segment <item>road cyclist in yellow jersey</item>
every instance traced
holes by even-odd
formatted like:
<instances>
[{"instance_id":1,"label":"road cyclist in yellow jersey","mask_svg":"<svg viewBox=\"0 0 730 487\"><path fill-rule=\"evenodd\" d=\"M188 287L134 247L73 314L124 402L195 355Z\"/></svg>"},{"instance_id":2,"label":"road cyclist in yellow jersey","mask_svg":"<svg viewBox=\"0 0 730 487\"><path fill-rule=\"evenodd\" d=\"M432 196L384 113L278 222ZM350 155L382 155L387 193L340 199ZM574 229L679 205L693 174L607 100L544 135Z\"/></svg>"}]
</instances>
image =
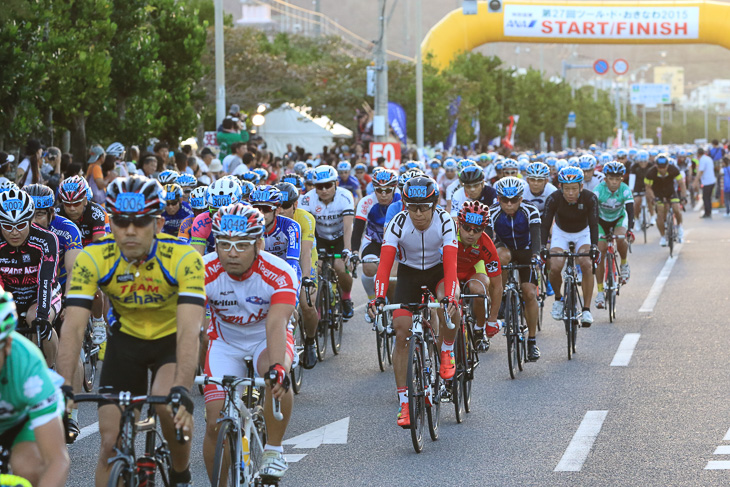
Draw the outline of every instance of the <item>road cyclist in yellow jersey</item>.
<instances>
[{"instance_id":1,"label":"road cyclist in yellow jersey","mask_svg":"<svg viewBox=\"0 0 730 487\"><path fill-rule=\"evenodd\" d=\"M317 273L316 266L318 258L315 242L315 234L316 224L313 216L308 212L298 207L299 190L293 183L283 182L275 186L281 191L282 199L279 215L294 219L301 226L300 263L302 274L302 283L299 302L301 312L305 338L303 361L302 366L307 369L313 368L317 362L315 335L318 323L318 316L316 308L309 303L315 303L316 291L316 279ZM310 299L306 300L304 292L309 292Z\"/></svg>"},{"instance_id":2,"label":"road cyclist in yellow jersey","mask_svg":"<svg viewBox=\"0 0 730 487\"><path fill-rule=\"evenodd\" d=\"M170 449L172 461L170 476L172 486L183 487L191 485L189 466L191 444L176 441L176 429L186 436L193 436L193 405L189 391L196 371L199 341L199 329L203 319L205 302L203 259L194 249L177 238L160 233L164 223L160 216L163 209L162 188L158 182L141 176L115 179L107 189L107 209L110 213L112 234L89 246L77 257L72 274L58 366L66 384L62 388L67 398L67 409L74 403L71 385L95 291L99 286L111 300L110 333L105 361L98 389L105 392L128 392L135 396L148 394L148 374L151 370L155 378L149 391L152 395L168 397L168 406L156 406L162 429ZM96 486L106 486L109 474L109 460L114 454L118 436L121 413L115 405L103 405L98 409L101 444L96 471ZM181 405L173 416L172 401Z\"/></svg>"}]
</instances>

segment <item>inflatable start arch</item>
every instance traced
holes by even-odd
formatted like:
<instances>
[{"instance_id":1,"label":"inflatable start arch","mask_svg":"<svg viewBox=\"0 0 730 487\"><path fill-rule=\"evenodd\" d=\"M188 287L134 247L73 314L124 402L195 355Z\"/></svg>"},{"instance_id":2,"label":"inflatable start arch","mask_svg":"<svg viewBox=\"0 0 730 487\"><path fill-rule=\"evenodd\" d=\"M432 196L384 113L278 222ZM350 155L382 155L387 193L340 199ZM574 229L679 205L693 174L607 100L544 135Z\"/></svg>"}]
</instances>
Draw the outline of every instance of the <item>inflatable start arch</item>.
<instances>
[{"instance_id":1,"label":"inflatable start arch","mask_svg":"<svg viewBox=\"0 0 730 487\"><path fill-rule=\"evenodd\" d=\"M433 64L442 69L448 66L452 59L460 53L490 42L626 44L714 44L730 49L730 3L707 0L671 1L563 1L508 0L494 3L498 10L491 10L487 1L479 1L477 15L464 15L461 8L452 11L429 31L422 44L423 56L433 55Z\"/></svg>"}]
</instances>

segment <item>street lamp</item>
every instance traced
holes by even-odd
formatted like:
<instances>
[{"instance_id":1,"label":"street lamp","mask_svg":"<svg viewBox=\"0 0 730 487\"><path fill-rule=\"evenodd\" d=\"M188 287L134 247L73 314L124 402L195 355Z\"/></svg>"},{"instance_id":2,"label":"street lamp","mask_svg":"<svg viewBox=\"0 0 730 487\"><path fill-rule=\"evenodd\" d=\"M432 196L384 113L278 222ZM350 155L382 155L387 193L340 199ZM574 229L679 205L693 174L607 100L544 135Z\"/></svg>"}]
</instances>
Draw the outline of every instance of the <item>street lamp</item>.
<instances>
[{"instance_id":1,"label":"street lamp","mask_svg":"<svg viewBox=\"0 0 730 487\"><path fill-rule=\"evenodd\" d=\"M262 113L257 113L252 117L251 121L253 125L258 127L259 126L263 125L265 121L265 117Z\"/></svg>"}]
</instances>

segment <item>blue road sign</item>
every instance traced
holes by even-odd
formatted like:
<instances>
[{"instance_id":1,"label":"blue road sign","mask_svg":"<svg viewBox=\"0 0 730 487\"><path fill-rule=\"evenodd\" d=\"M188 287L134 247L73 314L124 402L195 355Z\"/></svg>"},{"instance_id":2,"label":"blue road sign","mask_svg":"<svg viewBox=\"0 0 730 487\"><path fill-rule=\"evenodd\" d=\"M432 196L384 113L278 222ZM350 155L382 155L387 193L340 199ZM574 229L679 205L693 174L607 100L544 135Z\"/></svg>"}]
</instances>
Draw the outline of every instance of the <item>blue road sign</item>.
<instances>
[{"instance_id":1,"label":"blue road sign","mask_svg":"<svg viewBox=\"0 0 730 487\"><path fill-rule=\"evenodd\" d=\"M596 73L600 75L604 75L605 74L609 71L610 67L608 61L607 61L603 59L599 59L594 62L593 68Z\"/></svg>"}]
</instances>

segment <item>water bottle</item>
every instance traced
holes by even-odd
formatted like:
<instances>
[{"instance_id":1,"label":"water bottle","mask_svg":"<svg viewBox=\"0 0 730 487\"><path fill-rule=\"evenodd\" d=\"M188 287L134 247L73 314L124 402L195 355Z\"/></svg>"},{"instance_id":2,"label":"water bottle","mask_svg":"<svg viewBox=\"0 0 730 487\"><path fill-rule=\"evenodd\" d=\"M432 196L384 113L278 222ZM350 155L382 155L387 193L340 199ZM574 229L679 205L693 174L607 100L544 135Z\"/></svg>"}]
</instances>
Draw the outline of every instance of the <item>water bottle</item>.
<instances>
[{"instance_id":1,"label":"water bottle","mask_svg":"<svg viewBox=\"0 0 730 487\"><path fill-rule=\"evenodd\" d=\"M136 460L136 471L139 482L139 487L151 487L155 485L154 478L155 480L156 463L153 457L147 454L145 454Z\"/></svg>"}]
</instances>

